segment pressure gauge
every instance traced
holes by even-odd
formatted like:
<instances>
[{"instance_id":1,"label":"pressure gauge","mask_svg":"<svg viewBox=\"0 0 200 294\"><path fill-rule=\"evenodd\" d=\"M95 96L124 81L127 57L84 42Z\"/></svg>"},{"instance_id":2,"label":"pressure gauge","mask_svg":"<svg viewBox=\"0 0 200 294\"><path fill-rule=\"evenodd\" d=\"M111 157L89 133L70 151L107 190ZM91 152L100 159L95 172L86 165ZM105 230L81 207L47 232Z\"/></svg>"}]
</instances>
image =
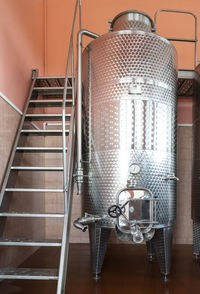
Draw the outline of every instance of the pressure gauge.
<instances>
[{"instance_id":1,"label":"pressure gauge","mask_svg":"<svg viewBox=\"0 0 200 294\"><path fill-rule=\"evenodd\" d=\"M129 168L129 172L132 174L138 174L140 171L140 166L136 164L132 164Z\"/></svg>"}]
</instances>

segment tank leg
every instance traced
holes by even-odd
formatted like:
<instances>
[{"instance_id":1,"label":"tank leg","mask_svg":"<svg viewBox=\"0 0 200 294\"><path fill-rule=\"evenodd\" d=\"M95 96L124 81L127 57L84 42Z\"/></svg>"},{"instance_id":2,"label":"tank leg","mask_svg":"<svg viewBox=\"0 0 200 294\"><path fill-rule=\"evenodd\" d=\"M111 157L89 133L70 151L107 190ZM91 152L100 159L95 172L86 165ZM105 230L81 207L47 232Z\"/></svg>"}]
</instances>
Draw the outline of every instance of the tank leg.
<instances>
[{"instance_id":1,"label":"tank leg","mask_svg":"<svg viewBox=\"0 0 200 294\"><path fill-rule=\"evenodd\" d=\"M157 229L153 238L151 241L160 266L161 273L164 274L164 281L167 281L167 277L170 273L171 263L172 240L173 232L173 228L171 227L164 227L166 228L158 229Z\"/></svg>"},{"instance_id":2,"label":"tank leg","mask_svg":"<svg viewBox=\"0 0 200 294\"><path fill-rule=\"evenodd\" d=\"M193 221L193 253L196 258L198 258L198 257L200 253L200 222Z\"/></svg>"},{"instance_id":3,"label":"tank leg","mask_svg":"<svg viewBox=\"0 0 200 294\"><path fill-rule=\"evenodd\" d=\"M155 255L155 252L153 246L152 241L147 241L146 243L148 258L149 256L149 261L152 261L153 259L153 255Z\"/></svg>"},{"instance_id":4,"label":"tank leg","mask_svg":"<svg viewBox=\"0 0 200 294\"><path fill-rule=\"evenodd\" d=\"M103 228L95 224L91 224L90 226L89 224L89 231L90 245L91 255L92 271L94 274L94 279L99 279L99 274L100 274L104 259L111 230L112 229Z\"/></svg>"}]
</instances>

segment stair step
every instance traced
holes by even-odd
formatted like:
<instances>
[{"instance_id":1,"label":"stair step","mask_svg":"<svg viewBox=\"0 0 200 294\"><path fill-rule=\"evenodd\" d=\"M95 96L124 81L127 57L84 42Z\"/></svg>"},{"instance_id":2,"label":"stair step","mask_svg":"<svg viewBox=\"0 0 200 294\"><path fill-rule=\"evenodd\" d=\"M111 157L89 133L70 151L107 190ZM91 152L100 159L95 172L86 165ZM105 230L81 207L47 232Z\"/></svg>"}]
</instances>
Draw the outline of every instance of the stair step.
<instances>
[{"instance_id":1,"label":"stair step","mask_svg":"<svg viewBox=\"0 0 200 294\"><path fill-rule=\"evenodd\" d=\"M0 269L0 279L17 279L36 280L58 280L58 270L56 269L41 269L33 268L35 269L25 268L4 268Z\"/></svg>"},{"instance_id":2,"label":"stair step","mask_svg":"<svg viewBox=\"0 0 200 294\"><path fill-rule=\"evenodd\" d=\"M38 240L25 239L15 238L16 239L8 238L0 238L0 246L33 246L56 247L60 247L62 243L62 242L59 238L59 240L54 239Z\"/></svg>"},{"instance_id":3,"label":"stair step","mask_svg":"<svg viewBox=\"0 0 200 294\"><path fill-rule=\"evenodd\" d=\"M42 152L41 153L45 152L43 153L61 153L63 152L63 148L61 147L17 147L16 150L18 152L31 152L35 153L34 152L38 153ZM67 148L66 149L67 151Z\"/></svg>"},{"instance_id":4,"label":"stair step","mask_svg":"<svg viewBox=\"0 0 200 294\"><path fill-rule=\"evenodd\" d=\"M6 188L5 191L8 192L31 192L46 193L44 192L48 193L46 192L51 193L62 193L65 191L62 189L37 189L29 188L31 189L27 188Z\"/></svg>"},{"instance_id":5,"label":"stair step","mask_svg":"<svg viewBox=\"0 0 200 294\"><path fill-rule=\"evenodd\" d=\"M59 76L38 76L36 80L36 86L64 86L65 80L65 76L61 75ZM72 84L72 78L70 75L68 78L68 86L71 86Z\"/></svg>"},{"instance_id":6,"label":"stair step","mask_svg":"<svg viewBox=\"0 0 200 294\"><path fill-rule=\"evenodd\" d=\"M62 121L62 114L28 114L25 116L25 120L28 121ZM71 114L66 114L66 120L69 121L71 116Z\"/></svg>"},{"instance_id":7,"label":"stair step","mask_svg":"<svg viewBox=\"0 0 200 294\"><path fill-rule=\"evenodd\" d=\"M63 218L64 216L64 214L58 213L31 213L21 212L23 213L19 212L0 212L0 217L18 217L37 218L35 217L40 218Z\"/></svg>"},{"instance_id":8,"label":"stair step","mask_svg":"<svg viewBox=\"0 0 200 294\"><path fill-rule=\"evenodd\" d=\"M30 100L29 105L29 107L60 107L62 106L63 100L61 99L49 99L41 100L37 99L39 100ZM66 102L66 106L71 106L72 104L72 99L67 99Z\"/></svg>"},{"instance_id":9,"label":"stair step","mask_svg":"<svg viewBox=\"0 0 200 294\"><path fill-rule=\"evenodd\" d=\"M34 86L33 91L38 93L40 95L47 96L51 96L53 97L54 95L60 97L64 96L63 95L64 87L60 86L58 87L35 87ZM69 91L70 93L72 92L72 88L70 88L72 87L68 88L68 97L69 95Z\"/></svg>"},{"instance_id":10,"label":"stair step","mask_svg":"<svg viewBox=\"0 0 200 294\"><path fill-rule=\"evenodd\" d=\"M44 167L28 166L13 166L12 165L11 170L27 171L63 171L63 167Z\"/></svg>"},{"instance_id":11,"label":"stair step","mask_svg":"<svg viewBox=\"0 0 200 294\"><path fill-rule=\"evenodd\" d=\"M21 133L21 135L32 136L62 136L63 132L62 130L22 130ZM66 130L66 135L69 135L69 130Z\"/></svg>"},{"instance_id":12,"label":"stair step","mask_svg":"<svg viewBox=\"0 0 200 294\"><path fill-rule=\"evenodd\" d=\"M40 91L45 91L43 92L51 90L53 91L60 90L64 90L64 87L62 86L54 87L48 86L50 87L34 87L33 90Z\"/></svg>"},{"instance_id":13,"label":"stair step","mask_svg":"<svg viewBox=\"0 0 200 294\"><path fill-rule=\"evenodd\" d=\"M34 87L33 90L33 97L35 97L35 93L38 93L36 94L41 95L47 97L54 97L52 98L59 97L59 98L63 97L64 87L60 86L62 87ZM72 87L68 87L67 90L67 97L70 98L72 97Z\"/></svg>"}]
</instances>

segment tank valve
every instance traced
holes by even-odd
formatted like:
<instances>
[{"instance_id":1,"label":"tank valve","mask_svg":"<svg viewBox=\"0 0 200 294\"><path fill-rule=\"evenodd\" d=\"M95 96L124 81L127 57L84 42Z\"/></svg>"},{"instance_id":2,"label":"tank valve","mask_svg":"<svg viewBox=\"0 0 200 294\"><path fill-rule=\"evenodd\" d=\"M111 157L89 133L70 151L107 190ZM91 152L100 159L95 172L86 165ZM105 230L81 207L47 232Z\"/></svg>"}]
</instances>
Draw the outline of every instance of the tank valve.
<instances>
[{"instance_id":1,"label":"tank valve","mask_svg":"<svg viewBox=\"0 0 200 294\"><path fill-rule=\"evenodd\" d=\"M74 227L83 231L84 233L87 229L87 226L82 224L81 222L81 218L79 218L73 222Z\"/></svg>"},{"instance_id":2,"label":"tank valve","mask_svg":"<svg viewBox=\"0 0 200 294\"><path fill-rule=\"evenodd\" d=\"M84 217L81 217L77 219L73 222L74 227L76 227L78 229L82 230L84 233L87 229L87 227L89 224L96 223L94 222L99 221L105 218L105 216L92 215L87 213L86 212Z\"/></svg>"}]
</instances>

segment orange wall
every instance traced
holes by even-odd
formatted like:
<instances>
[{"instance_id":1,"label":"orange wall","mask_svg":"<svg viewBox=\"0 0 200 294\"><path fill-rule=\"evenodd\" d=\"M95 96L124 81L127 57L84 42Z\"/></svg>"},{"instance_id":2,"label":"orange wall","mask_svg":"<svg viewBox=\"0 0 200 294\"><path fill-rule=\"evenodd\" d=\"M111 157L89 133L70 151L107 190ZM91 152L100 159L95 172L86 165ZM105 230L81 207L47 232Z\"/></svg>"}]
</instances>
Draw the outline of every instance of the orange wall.
<instances>
[{"instance_id":1,"label":"orange wall","mask_svg":"<svg viewBox=\"0 0 200 294\"><path fill-rule=\"evenodd\" d=\"M184 97L179 97L178 100L178 106L177 119L179 124L192 124L192 113L193 101L192 97L188 98Z\"/></svg>"},{"instance_id":2,"label":"orange wall","mask_svg":"<svg viewBox=\"0 0 200 294\"><path fill-rule=\"evenodd\" d=\"M117 14L122 11L130 9L136 9L143 10L153 18L154 12L158 9L163 8L188 10L194 12L198 17L200 16L199 1L195 0L190 1L186 0L168 0L164 5L162 0L151 0L153 1L142 0L135 2L131 0L103 0L99 1L89 0L82 0L82 12L83 28L86 28L99 34L105 34L108 30L108 25L107 20L112 19ZM73 13L75 1L59 0L48 0L46 3L47 8L46 43L46 72L49 74L63 74L65 69L66 53L68 49L68 42L70 34ZM158 33L167 37L175 37L192 38L194 35L194 22L192 17L183 15L162 13L158 18ZM179 58L179 68L193 68L193 44L187 44L183 43L176 46L178 50Z\"/></svg>"},{"instance_id":3,"label":"orange wall","mask_svg":"<svg viewBox=\"0 0 200 294\"><path fill-rule=\"evenodd\" d=\"M28 88L30 84L31 68L40 68L40 74L43 74L44 64L44 42L43 33L44 19L43 15L44 13L43 0L0 0L0 77L0 91L20 109L22 110L27 93Z\"/></svg>"},{"instance_id":4,"label":"orange wall","mask_svg":"<svg viewBox=\"0 0 200 294\"><path fill-rule=\"evenodd\" d=\"M29 84L31 69L37 67L40 75L63 75L65 71L66 59L69 43L75 0L0 0L0 82L0 91L4 94L18 107L22 110L27 91ZM158 9L163 8L190 10L200 17L199 0L194 0L190 1L182 0L180 5L180 0L169 0L163 7L163 1L159 0L141 0L134 3L132 0L103 0L99 1L89 0L82 0L82 17L83 27L93 31L99 34L105 34L108 30L108 25L107 21L120 12L129 9L136 9L143 10L153 18L154 12ZM158 33L164 36L175 36L192 38L194 32L193 19L189 16L180 15L182 16L163 14L158 17ZM179 58L179 68L193 68L193 44L181 44L177 46ZM179 122L183 123L187 123L191 122L191 104L190 100L179 100Z\"/></svg>"}]
</instances>

